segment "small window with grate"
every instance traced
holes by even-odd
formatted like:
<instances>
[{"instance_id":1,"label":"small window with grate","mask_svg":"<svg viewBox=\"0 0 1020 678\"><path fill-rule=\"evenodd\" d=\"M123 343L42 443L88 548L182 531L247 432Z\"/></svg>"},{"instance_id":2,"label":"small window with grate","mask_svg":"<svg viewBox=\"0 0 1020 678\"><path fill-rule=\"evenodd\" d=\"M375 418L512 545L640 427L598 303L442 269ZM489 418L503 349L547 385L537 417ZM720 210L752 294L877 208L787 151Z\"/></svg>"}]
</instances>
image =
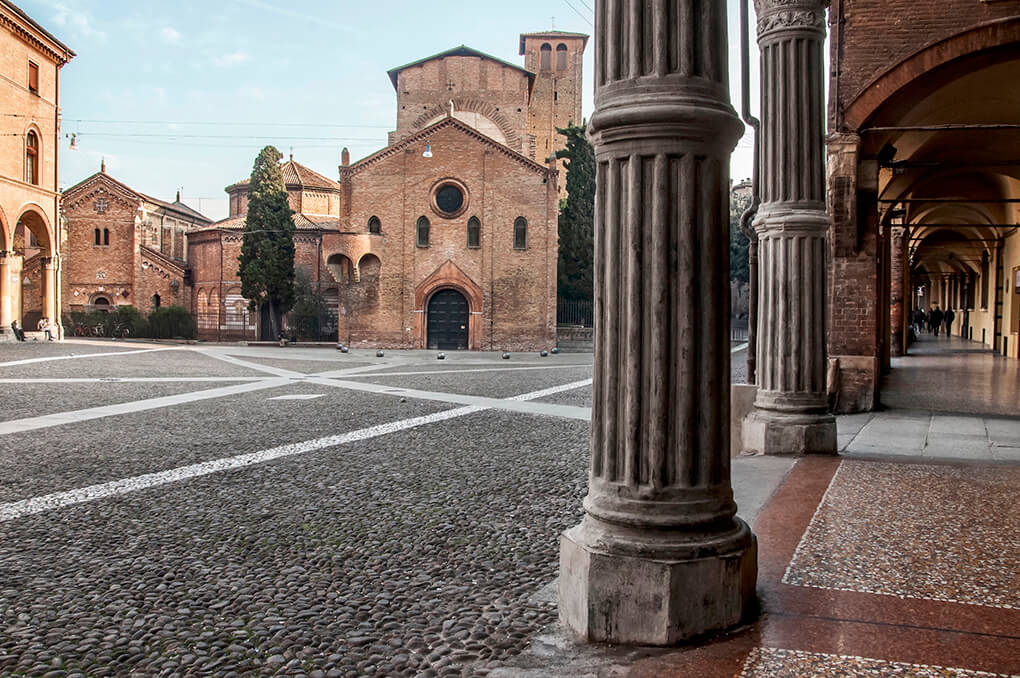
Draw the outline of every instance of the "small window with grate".
<instances>
[{"instance_id":1,"label":"small window with grate","mask_svg":"<svg viewBox=\"0 0 1020 678\"><path fill-rule=\"evenodd\" d=\"M476 217L471 217L467 224L467 248L480 248L480 233L481 227L479 219Z\"/></svg>"},{"instance_id":2,"label":"small window with grate","mask_svg":"<svg viewBox=\"0 0 1020 678\"><path fill-rule=\"evenodd\" d=\"M424 216L422 216L418 219L416 228L417 238L417 247L424 248L429 247L430 231L430 221Z\"/></svg>"}]
</instances>

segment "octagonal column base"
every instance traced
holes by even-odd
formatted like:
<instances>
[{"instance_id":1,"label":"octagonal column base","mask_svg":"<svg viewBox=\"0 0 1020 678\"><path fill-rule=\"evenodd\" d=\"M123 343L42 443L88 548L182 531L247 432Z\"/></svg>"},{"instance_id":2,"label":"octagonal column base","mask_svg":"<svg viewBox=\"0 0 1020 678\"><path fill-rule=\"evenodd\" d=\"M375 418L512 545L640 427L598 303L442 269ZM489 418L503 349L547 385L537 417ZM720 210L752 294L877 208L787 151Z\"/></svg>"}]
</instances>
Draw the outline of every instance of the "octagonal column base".
<instances>
[{"instance_id":1,"label":"octagonal column base","mask_svg":"<svg viewBox=\"0 0 1020 678\"><path fill-rule=\"evenodd\" d=\"M767 455L805 455L814 454L833 455L837 453L837 437L835 417L829 413L813 414L793 414L760 410L755 410L744 419L742 427L742 439L744 451L755 452Z\"/></svg>"},{"instance_id":2,"label":"octagonal column base","mask_svg":"<svg viewBox=\"0 0 1020 678\"><path fill-rule=\"evenodd\" d=\"M654 554L638 556L613 553L590 543L583 522L561 535L559 593L559 613L561 621L580 641L643 645L671 645L752 620L758 611L755 589L757 570L757 540L744 524L739 539L720 549L718 542L706 542L704 553L698 552L695 558L682 560L656 558Z\"/></svg>"}]
</instances>

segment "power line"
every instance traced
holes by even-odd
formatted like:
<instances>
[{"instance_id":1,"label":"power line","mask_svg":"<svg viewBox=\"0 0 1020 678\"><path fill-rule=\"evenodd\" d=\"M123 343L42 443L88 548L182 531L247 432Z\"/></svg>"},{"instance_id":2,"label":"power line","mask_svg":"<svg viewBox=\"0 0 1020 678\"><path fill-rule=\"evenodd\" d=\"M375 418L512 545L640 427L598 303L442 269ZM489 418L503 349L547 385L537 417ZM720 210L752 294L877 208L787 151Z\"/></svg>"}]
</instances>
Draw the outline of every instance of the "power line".
<instances>
[{"instance_id":1,"label":"power line","mask_svg":"<svg viewBox=\"0 0 1020 678\"><path fill-rule=\"evenodd\" d=\"M576 14L590 26L594 27L594 26L587 16L586 16L581 12L568 0L564 0L564 3L568 5Z\"/></svg>"},{"instance_id":2,"label":"power line","mask_svg":"<svg viewBox=\"0 0 1020 678\"><path fill-rule=\"evenodd\" d=\"M378 141L378 138L351 137L324 137L302 136L252 135L214 135L166 133L132 133L110 132L86 132L77 134L79 139L91 137L126 138L190 139L241 139L248 140L267 139L305 141L363 141L367 142Z\"/></svg>"},{"instance_id":3,"label":"power line","mask_svg":"<svg viewBox=\"0 0 1020 678\"><path fill-rule=\"evenodd\" d=\"M585 0L579 0L584 7L590 12L594 14L593 10L588 4Z\"/></svg>"},{"instance_id":4,"label":"power line","mask_svg":"<svg viewBox=\"0 0 1020 678\"><path fill-rule=\"evenodd\" d=\"M362 128L379 129L391 129L391 125L348 124L344 123L296 123L262 122L216 121L133 120L113 120L64 118L64 123L73 122L78 123L101 124L193 125L198 126L233 126L302 127Z\"/></svg>"}]
</instances>

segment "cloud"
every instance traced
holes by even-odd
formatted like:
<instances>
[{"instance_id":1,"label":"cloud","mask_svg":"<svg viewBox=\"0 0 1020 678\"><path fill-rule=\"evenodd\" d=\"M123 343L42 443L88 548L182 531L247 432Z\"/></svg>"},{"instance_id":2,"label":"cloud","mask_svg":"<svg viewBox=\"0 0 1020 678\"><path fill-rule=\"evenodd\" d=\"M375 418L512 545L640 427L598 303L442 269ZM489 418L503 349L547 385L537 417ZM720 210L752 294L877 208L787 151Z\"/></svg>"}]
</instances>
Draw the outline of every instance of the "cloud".
<instances>
[{"instance_id":1,"label":"cloud","mask_svg":"<svg viewBox=\"0 0 1020 678\"><path fill-rule=\"evenodd\" d=\"M41 4L45 5L53 11L53 22L61 27L65 27L72 31L77 37L87 39L95 39L99 41L105 41L107 33L94 27L95 20L86 10L73 0L69 3L51 0L41 0Z\"/></svg>"},{"instance_id":2,"label":"cloud","mask_svg":"<svg viewBox=\"0 0 1020 678\"><path fill-rule=\"evenodd\" d=\"M319 15L305 13L272 4L263 0L232 0L236 3L252 8L259 9L274 13L315 23L321 26L328 26L340 30L353 33L356 30L351 26L328 20Z\"/></svg>"},{"instance_id":3,"label":"cloud","mask_svg":"<svg viewBox=\"0 0 1020 678\"><path fill-rule=\"evenodd\" d=\"M161 28L160 33L164 41L171 44L174 44L179 42L181 38L181 34L171 26Z\"/></svg>"},{"instance_id":4,"label":"cloud","mask_svg":"<svg viewBox=\"0 0 1020 678\"><path fill-rule=\"evenodd\" d=\"M214 63L218 66L224 68L236 66L248 60L249 56L246 52L238 51L235 52L227 53L214 58Z\"/></svg>"},{"instance_id":5,"label":"cloud","mask_svg":"<svg viewBox=\"0 0 1020 678\"><path fill-rule=\"evenodd\" d=\"M250 85L246 85L239 88L238 92L240 96L258 101L263 101L267 98L267 94L265 90L259 87Z\"/></svg>"}]
</instances>

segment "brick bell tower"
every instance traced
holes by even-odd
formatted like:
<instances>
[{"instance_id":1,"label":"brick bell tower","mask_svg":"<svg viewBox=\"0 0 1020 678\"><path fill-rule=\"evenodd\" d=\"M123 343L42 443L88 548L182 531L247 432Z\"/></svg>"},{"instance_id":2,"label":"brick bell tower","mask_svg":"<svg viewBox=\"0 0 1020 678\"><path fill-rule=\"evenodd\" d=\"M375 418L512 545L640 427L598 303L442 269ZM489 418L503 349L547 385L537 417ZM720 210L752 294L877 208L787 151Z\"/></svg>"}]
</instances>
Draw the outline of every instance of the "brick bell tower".
<instances>
[{"instance_id":1,"label":"brick bell tower","mask_svg":"<svg viewBox=\"0 0 1020 678\"><path fill-rule=\"evenodd\" d=\"M543 164L552 153L565 147L565 137L556 133L556 128L563 128L572 122L578 125L582 124L582 73L583 55L589 36L584 34L558 31L521 34L520 39L520 54L525 56L525 68L536 74L528 112L528 133L535 136L535 160ZM561 197L565 197L565 182L560 182Z\"/></svg>"}]
</instances>

